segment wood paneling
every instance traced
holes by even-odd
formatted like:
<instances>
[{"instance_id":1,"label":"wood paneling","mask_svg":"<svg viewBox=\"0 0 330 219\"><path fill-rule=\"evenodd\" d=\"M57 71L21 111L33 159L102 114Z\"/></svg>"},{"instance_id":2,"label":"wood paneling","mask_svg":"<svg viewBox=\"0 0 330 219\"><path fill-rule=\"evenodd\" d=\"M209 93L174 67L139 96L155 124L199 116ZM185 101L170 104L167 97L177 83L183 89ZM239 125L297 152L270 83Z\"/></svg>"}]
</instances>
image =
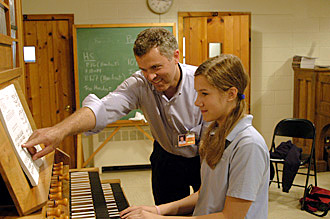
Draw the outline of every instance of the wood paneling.
<instances>
[{"instance_id":1,"label":"wood paneling","mask_svg":"<svg viewBox=\"0 0 330 219\"><path fill-rule=\"evenodd\" d=\"M222 17L210 17L212 18L207 18L207 37L208 43L217 42L223 42L224 40L224 36L225 34L223 30L224 30L224 21Z\"/></svg>"},{"instance_id":2,"label":"wood paneling","mask_svg":"<svg viewBox=\"0 0 330 219\"><path fill-rule=\"evenodd\" d=\"M219 42L222 46L222 53L229 54L233 54L239 57L248 75L250 76L250 13L242 12L178 12L178 24L179 30L183 29L183 34L179 33L179 45L180 53L183 54L183 37L185 37L185 63L198 66L208 58L208 47L209 43L214 43ZM248 104L248 110L250 113L250 83L245 91L246 101ZM179 61L183 62L183 56L181 56Z\"/></svg>"},{"instance_id":3,"label":"wood paneling","mask_svg":"<svg viewBox=\"0 0 330 219\"><path fill-rule=\"evenodd\" d=\"M318 105L317 109L317 113L326 116L330 117L330 74L322 74L318 76L319 80L318 78L317 95L317 101Z\"/></svg>"},{"instance_id":4,"label":"wood paneling","mask_svg":"<svg viewBox=\"0 0 330 219\"><path fill-rule=\"evenodd\" d=\"M37 127L41 127L41 110L39 105L40 91L39 89L30 89L34 87L39 87L39 72L37 63L30 63L25 65L26 77L26 87L27 101L29 105L31 111L34 118L35 124L36 122ZM23 28L24 26L24 45L27 46L35 46L36 48L36 59L39 55L37 43L37 26L35 21L31 21L33 22L24 23ZM33 74L29 73L33 71Z\"/></svg>"},{"instance_id":5,"label":"wood paneling","mask_svg":"<svg viewBox=\"0 0 330 219\"><path fill-rule=\"evenodd\" d=\"M16 68L7 70L1 72L0 77L0 83L2 83L13 80L14 79L21 77L22 73L22 68Z\"/></svg>"},{"instance_id":6,"label":"wood paneling","mask_svg":"<svg viewBox=\"0 0 330 219\"><path fill-rule=\"evenodd\" d=\"M28 103L38 128L53 126L67 117L72 114L75 106L74 93L73 66L72 39L72 33L73 15L24 15L24 37L26 46L36 46L36 63L26 63L26 84ZM75 138L70 136L65 139L59 147L71 156L71 167L76 167L76 145Z\"/></svg>"},{"instance_id":7,"label":"wood paneling","mask_svg":"<svg viewBox=\"0 0 330 219\"><path fill-rule=\"evenodd\" d=\"M38 209L47 201L48 191L50 180L50 174L48 173L47 181L45 169L52 166L47 162L52 155L47 156L46 162L40 171L40 186L31 188L14 152L6 132L2 124L0 126L0 140L1 138L0 149L2 154L0 161L0 169L1 177L6 184L6 188L0 187L1 192L7 188L19 215L28 214ZM21 0L16 0L12 2L15 4L15 12L14 12L16 24L16 38L11 38L11 18L9 14L9 7L8 0L0 1L0 5L4 5L6 19L7 35L0 34L0 89L10 84L14 84L21 100L23 106L26 111L29 120L33 129L35 129L35 125L32 118L32 115L28 113L28 107L24 100L24 86L23 50L22 31L23 33L22 24ZM13 48L15 48L15 52L13 55ZM17 45L13 47L13 42ZM6 197L1 197L2 199L6 199ZM6 209L10 209L7 205ZM15 59L13 58L15 53Z\"/></svg>"},{"instance_id":8,"label":"wood paneling","mask_svg":"<svg viewBox=\"0 0 330 219\"><path fill-rule=\"evenodd\" d=\"M0 71L11 69L13 68L13 61L12 50L11 46L9 46L3 45L2 47L0 43L0 52L1 56L0 61Z\"/></svg>"},{"instance_id":9,"label":"wood paneling","mask_svg":"<svg viewBox=\"0 0 330 219\"><path fill-rule=\"evenodd\" d=\"M207 59L207 26L206 17L196 17L192 18L188 18L183 20L187 22L185 26L185 33L187 33L186 38L186 63L197 66L203 62Z\"/></svg>"},{"instance_id":10,"label":"wood paneling","mask_svg":"<svg viewBox=\"0 0 330 219\"><path fill-rule=\"evenodd\" d=\"M23 58L22 51L23 53L22 30L22 25L21 21L22 19L21 4L21 0L17 0L13 1L15 8L15 13L11 13L15 15L15 21L16 21L14 25L16 30L16 38L11 38L12 24L10 14L9 0L0 1L0 6L5 10L5 15L7 34L0 34L0 55L1 53L0 62L0 75L2 71L9 70L15 68L21 68L20 72L22 73L22 77L19 77L18 80L23 88L24 86L24 69L22 68L23 64ZM13 43L15 43L15 51L13 54ZM13 58L15 54L15 59Z\"/></svg>"},{"instance_id":11,"label":"wood paneling","mask_svg":"<svg viewBox=\"0 0 330 219\"><path fill-rule=\"evenodd\" d=\"M12 43L14 40L14 39L6 35L0 34L0 52L1 56L0 61L0 71L11 69L13 68L13 59Z\"/></svg>"},{"instance_id":12,"label":"wood paneling","mask_svg":"<svg viewBox=\"0 0 330 219\"><path fill-rule=\"evenodd\" d=\"M294 99L295 106L294 109L294 113L295 117L300 118L305 118L309 120L314 121L315 119L315 88L316 84L315 75L312 71L298 71L301 73L299 73L295 71L295 77L294 82L295 86L294 91L295 92Z\"/></svg>"},{"instance_id":13,"label":"wood paneling","mask_svg":"<svg viewBox=\"0 0 330 219\"><path fill-rule=\"evenodd\" d=\"M315 148L316 152L317 168L319 171L323 171L327 170L326 160L328 159L324 157L324 142L325 136L330 136L330 69L306 69L294 68L294 117L307 119L313 122L316 128L316 137ZM297 142L304 152L310 151L310 142Z\"/></svg>"}]
</instances>

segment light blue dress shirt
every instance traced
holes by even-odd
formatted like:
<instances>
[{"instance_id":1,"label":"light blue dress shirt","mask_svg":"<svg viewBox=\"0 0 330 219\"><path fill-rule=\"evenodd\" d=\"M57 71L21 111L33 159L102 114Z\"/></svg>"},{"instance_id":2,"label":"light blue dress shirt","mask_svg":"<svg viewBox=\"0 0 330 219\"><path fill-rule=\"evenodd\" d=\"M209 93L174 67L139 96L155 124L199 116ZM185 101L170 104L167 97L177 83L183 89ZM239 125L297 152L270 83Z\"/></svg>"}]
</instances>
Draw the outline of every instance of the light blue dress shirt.
<instances>
[{"instance_id":1,"label":"light blue dress shirt","mask_svg":"<svg viewBox=\"0 0 330 219\"><path fill-rule=\"evenodd\" d=\"M162 92L158 92L151 83L146 80L141 71L138 71L122 83L118 88L101 99L93 94L88 95L83 102L83 107L88 107L93 111L96 117L96 125L94 129L89 132L89 134L99 132L109 124L114 122L126 115L132 110L137 109L141 109L150 126L151 133L155 140L159 142L162 147L168 152L176 155L180 155L186 157L193 157L198 155L198 149L197 145L178 147L178 135L192 132L196 134L196 138L198 143L201 134L203 123L201 112L194 104L197 94L194 89L194 73L197 67L184 64L179 64L182 74L182 79L175 95L169 100Z\"/></svg>"}]
</instances>

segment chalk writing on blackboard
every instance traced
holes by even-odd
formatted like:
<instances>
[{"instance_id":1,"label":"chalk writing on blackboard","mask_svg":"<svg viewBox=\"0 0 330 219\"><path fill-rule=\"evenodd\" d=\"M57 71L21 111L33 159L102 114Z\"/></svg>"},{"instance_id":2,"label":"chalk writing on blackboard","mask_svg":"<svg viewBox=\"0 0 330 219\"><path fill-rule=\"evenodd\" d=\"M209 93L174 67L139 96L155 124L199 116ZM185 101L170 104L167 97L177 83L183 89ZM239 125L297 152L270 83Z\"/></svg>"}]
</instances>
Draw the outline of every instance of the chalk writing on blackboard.
<instances>
[{"instance_id":1,"label":"chalk writing on blackboard","mask_svg":"<svg viewBox=\"0 0 330 219\"><path fill-rule=\"evenodd\" d=\"M143 30L150 27L146 26L134 26L112 27L111 25L108 27L93 25L87 27L83 25L75 25L76 37L76 49L75 54L77 63L76 76L75 78L78 82L78 90L77 88L79 99L77 99L80 108L82 102L87 95L92 93L101 98L105 96L110 92L115 90L123 81L139 69L133 53L133 46L137 35ZM164 26L163 27L173 32L173 23L172 25ZM124 118L125 119L131 118L130 117Z\"/></svg>"}]
</instances>

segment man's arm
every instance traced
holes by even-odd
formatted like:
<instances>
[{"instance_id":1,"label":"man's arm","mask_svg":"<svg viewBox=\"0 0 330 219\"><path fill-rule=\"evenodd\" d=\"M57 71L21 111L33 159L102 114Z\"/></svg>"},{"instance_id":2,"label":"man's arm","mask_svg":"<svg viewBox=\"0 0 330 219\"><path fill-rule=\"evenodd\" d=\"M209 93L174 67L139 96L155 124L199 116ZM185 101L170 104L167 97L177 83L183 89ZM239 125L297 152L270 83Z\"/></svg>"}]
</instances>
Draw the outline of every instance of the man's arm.
<instances>
[{"instance_id":1,"label":"man's arm","mask_svg":"<svg viewBox=\"0 0 330 219\"><path fill-rule=\"evenodd\" d=\"M94 114L92 110L86 107L83 107L59 123L51 127L44 128L35 130L26 143L21 146L27 147L31 153L35 153L30 149L34 146L38 144L44 144L45 148L37 153L33 154L33 161L49 153L55 149L63 140L67 136L77 134L94 128L96 124L96 119Z\"/></svg>"}]
</instances>

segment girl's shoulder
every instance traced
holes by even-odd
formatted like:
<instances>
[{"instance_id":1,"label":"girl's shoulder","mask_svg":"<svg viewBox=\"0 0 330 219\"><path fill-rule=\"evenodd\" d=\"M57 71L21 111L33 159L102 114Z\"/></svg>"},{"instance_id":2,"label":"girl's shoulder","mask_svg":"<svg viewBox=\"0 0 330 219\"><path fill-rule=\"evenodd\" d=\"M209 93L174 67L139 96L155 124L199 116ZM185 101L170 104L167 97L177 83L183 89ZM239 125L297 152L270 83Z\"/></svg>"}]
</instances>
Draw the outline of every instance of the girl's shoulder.
<instances>
[{"instance_id":1,"label":"girl's shoulder","mask_svg":"<svg viewBox=\"0 0 330 219\"><path fill-rule=\"evenodd\" d=\"M255 150L261 151L266 154L269 154L269 151L266 143L262 135L251 125L238 134L236 139L236 150L241 149L239 150L250 151L257 151Z\"/></svg>"}]
</instances>

